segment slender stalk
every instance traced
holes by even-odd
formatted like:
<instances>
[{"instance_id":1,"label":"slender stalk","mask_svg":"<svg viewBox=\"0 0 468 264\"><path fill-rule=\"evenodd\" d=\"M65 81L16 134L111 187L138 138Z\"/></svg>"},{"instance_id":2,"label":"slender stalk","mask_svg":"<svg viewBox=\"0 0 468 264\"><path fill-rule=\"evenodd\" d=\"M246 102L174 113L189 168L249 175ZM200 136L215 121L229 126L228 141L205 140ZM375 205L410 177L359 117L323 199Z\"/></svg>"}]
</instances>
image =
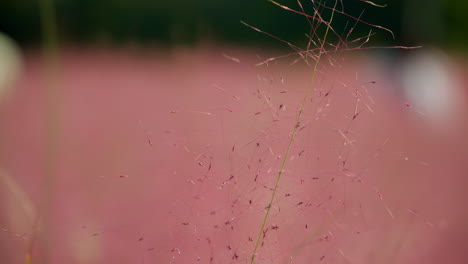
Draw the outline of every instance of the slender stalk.
<instances>
[{"instance_id":1,"label":"slender stalk","mask_svg":"<svg viewBox=\"0 0 468 264\"><path fill-rule=\"evenodd\" d=\"M51 208L52 196L56 174L55 167L56 157L57 159L60 113L59 108L59 96L57 84L57 78L59 67L59 50L58 46L56 17L54 5L54 0L39 0L40 23L41 25L45 75L44 85L45 85L46 128L45 163L44 178L45 176L44 196L39 205L39 209L33 224L33 235L29 244L25 262L27 264L33 263L33 251L39 237L42 245L45 249L50 248L46 245L50 242L50 237L46 238L47 231L49 223L49 217L51 214ZM47 262L47 250L45 253L45 262Z\"/></svg>"},{"instance_id":2,"label":"slender stalk","mask_svg":"<svg viewBox=\"0 0 468 264\"><path fill-rule=\"evenodd\" d=\"M259 232L257 238L256 242L255 247L251 256L250 264L254 264L255 260L258 250L260 244L262 240L262 235L269 217L271 210L283 173L286 166L287 159L299 127L300 127L300 123L301 117L305 108L305 103L306 103L312 89L313 84L324 48L330 27L333 20L334 14L335 8L336 10L337 1L335 1L335 6L332 11L331 16L322 41L321 46L312 74L310 83L306 91L301 103L300 108L295 120L294 126L290 135L290 139L288 143L286 151L282 161L281 165L269 203Z\"/></svg>"}]
</instances>

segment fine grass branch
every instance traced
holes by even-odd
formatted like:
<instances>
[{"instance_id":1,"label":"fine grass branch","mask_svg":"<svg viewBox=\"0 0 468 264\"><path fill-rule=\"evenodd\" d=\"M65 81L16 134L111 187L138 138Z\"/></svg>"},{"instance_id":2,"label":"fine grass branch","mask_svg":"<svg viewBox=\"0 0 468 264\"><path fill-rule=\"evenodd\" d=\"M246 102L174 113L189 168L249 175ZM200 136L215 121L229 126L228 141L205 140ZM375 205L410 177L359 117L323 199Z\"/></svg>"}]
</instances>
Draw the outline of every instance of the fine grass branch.
<instances>
[{"instance_id":1,"label":"fine grass branch","mask_svg":"<svg viewBox=\"0 0 468 264\"><path fill-rule=\"evenodd\" d=\"M259 246L262 240L262 236L271 211L272 205L275 199L287 162L291 148L296 137L297 132L300 125L301 118L305 108L305 105L312 89L313 84L321 58L324 53L324 48L326 41L334 16L336 8L338 1L336 0L329 20L326 24L328 25L325 31L319 52L313 69L311 78L310 83L306 90L304 95L297 115L294 124L288 144L276 179L275 185L270 198L265 215L264 215L263 219L256 241L255 246L250 259L250 264L254 264L258 252ZM270 1L274 3L276 2Z\"/></svg>"}]
</instances>

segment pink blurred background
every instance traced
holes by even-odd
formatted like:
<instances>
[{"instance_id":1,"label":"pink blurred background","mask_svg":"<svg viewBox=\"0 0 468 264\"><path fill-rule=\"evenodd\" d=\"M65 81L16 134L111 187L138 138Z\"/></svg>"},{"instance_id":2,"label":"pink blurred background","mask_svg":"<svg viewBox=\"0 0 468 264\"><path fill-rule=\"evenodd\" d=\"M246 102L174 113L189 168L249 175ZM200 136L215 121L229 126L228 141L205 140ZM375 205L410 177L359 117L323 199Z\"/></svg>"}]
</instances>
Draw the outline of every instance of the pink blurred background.
<instances>
[{"instance_id":1,"label":"pink blurred background","mask_svg":"<svg viewBox=\"0 0 468 264\"><path fill-rule=\"evenodd\" d=\"M279 53L210 45L166 50L66 48L60 53L60 69L49 80L43 57L36 51L25 52L17 79L10 86L0 105L0 198L0 263L23 263L29 251L35 263L249 263L301 100L310 82L311 69L300 63L292 65L285 61L258 67L254 64ZM324 68L312 85L312 93L306 103L298 134L293 144L257 257L258 263L465 263L467 246L465 239L468 234L465 187L467 183L467 115L466 63L435 52L416 55L400 68L423 72L412 79L383 67L371 56L347 56L339 68ZM434 96L429 88L419 93L427 101L414 99L405 87L444 83L441 78L454 82L449 88ZM415 67L426 58L436 58L432 68ZM441 67L447 75L432 81L434 67ZM58 89L51 100L48 83Z\"/></svg>"}]
</instances>

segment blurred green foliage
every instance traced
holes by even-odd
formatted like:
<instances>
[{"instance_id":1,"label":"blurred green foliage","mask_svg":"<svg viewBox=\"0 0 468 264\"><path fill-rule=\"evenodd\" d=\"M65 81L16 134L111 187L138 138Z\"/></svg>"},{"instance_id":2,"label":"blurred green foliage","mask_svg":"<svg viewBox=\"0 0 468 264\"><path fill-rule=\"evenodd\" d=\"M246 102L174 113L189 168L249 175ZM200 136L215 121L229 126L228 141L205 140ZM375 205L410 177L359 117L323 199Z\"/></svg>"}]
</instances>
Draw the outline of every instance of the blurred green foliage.
<instances>
[{"instance_id":1,"label":"blurred green foliage","mask_svg":"<svg viewBox=\"0 0 468 264\"><path fill-rule=\"evenodd\" d=\"M308 41L305 35L309 30L307 20L301 16L284 10L264 0L81 0L55 0L58 27L61 40L74 43L97 43L101 42L122 43L132 42L147 43L157 43L169 45L178 44L194 44L203 39L232 43L241 43L251 45L279 44L280 43L241 24L240 19L267 32L274 34L285 40L302 43ZM374 29L377 41L383 41L413 45L419 42L428 42L451 47L455 46L464 48L467 41L468 24L464 14L468 8L468 1L458 0L406 0L388 1L388 8L377 8L358 0L343 0L346 13L359 17L363 9L362 19L391 29L395 32L397 39L393 41L390 35L384 31ZM0 0L0 30L11 36L23 45L35 45L41 40L38 9L38 0ZM344 16L336 16L335 24L336 28L350 28L354 21ZM372 27L362 25L352 33L357 37L367 34ZM299 10L296 0L277 1ZM432 12L422 12L432 5ZM311 8L310 1L301 1L306 4ZM385 2L375 0L376 4Z\"/></svg>"}]
</instances>

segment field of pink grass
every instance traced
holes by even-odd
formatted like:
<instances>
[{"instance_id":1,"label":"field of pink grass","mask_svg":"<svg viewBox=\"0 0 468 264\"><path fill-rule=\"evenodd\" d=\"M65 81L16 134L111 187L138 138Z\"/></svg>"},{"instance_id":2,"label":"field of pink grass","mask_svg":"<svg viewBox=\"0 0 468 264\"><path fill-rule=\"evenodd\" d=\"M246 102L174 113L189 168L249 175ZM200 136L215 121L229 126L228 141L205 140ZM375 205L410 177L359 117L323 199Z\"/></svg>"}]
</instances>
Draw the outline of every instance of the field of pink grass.
<instances>
[{"instance_id":1,"label":"field of pink grass","mask_svg":"<svg viewBox=\"0 0 468 264\"><path fill-rule=\"evenodd\" d=\"M32 263L69 263L249 263L259 231L304 90L309 85L311 70L302 64L272 63L268 66L256 67L267 55L250 50L210 48L179 49L169 52L69 49L62 53L60 70L56 79L60 91L57 100L60 111L56 129L56 155L49 154L46 97L43 61L36 53L25 55L24 69L9 98L0 105L0 263L24 263L28 252L32 252ZM393 85L379 80L374 68L365 57L349 57L342 68L322 72L316 80L288 160L256 260L262 263L466 263L468 214L466 208L468 126L465 111L441 132L431 128L424 115L387 89ZM51 155L54 170L47 173L46 164Z\"/></svg>"}]
</instances>

